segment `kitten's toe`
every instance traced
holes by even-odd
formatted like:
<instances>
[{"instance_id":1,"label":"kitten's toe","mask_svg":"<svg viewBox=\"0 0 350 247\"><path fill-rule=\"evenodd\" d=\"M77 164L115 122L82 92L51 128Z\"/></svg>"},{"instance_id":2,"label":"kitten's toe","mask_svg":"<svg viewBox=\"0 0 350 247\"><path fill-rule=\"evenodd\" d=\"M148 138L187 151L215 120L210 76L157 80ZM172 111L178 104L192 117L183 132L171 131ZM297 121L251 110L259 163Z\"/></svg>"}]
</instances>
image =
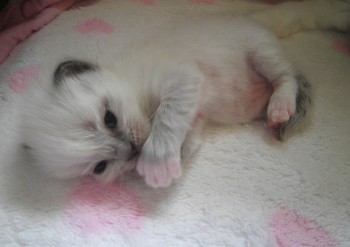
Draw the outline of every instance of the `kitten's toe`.
<instances>
[{"instance_id":1,"label":"kitten's toe","mask_svg":"<svg viewBox=\"0 0 350 247\"><path fill-rule=\"evenodd\" d=\"M160 164L150 165L148 163L148 168L146 169L145 178L146 183L152 187L156 188L159 187L166 187L170 185L172 179L171 176L168 175L166 166Z\"/></svg>"},{"instance_id":2,"label":"kitten's toe","mask_svg":"<svg viewBox=\"0 0 350 247\"><path fill-rule=\"evenodd\" d=\"M292 115L294 115L296 107L295 104L295 99L292 97L277 95L272 95L272 96L269 103L267 111L267 122L269 127L273 128L277 128L283 123L289 120Z\"/></svg>"},{"instance_id":3,"label":"kitten's toe","mask_svg":"<svg viewBox=\"0 0 350 247\"><path fill-rule=\"evenodd\" d=\"M148 162L143 161L139 161L137 165L137 170L139 174L145 178L145 182L150 186L156 188L163 187L167 187L171 184L172 180L177 178L181 176L181 168L180 159L174 158L170 158L165 161L165 163L160 161Z\"/></svg>"}]
</instances>

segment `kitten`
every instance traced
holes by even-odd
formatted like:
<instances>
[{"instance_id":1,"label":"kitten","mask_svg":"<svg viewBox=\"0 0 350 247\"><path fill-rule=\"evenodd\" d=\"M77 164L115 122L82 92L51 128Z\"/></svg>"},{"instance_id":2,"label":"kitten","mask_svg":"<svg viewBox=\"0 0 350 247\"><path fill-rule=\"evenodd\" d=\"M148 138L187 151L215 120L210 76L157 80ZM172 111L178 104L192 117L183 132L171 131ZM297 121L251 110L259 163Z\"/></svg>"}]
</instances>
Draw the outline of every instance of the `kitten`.
<instances>
[{"instance_id":1,"label":"kitten","mask_svg":"<svg viewBox=\"0 0 350 247\"><path fill-rule=\"evenodd\" d=\"M247 123L263 116L271 128L277 129L278 136L281 140L302 121L309 110L311 101L311 89L308 83L286 58L279 42L272 33L253 21L243 17L221 16L194 17L165 25L158 35L153 35L139 43L132 45L117 56L115 63L108 66L101 66L82 61L67 61L59 64L53 75L53 82L45 88L34 87L26 102L23 121L24 131L24 141L38 161L47 172L59 177L74 177L92 174L104 181L112 181L124 171L136 168L139 174L144 177L147 184L153 187L166 187L181 175L181 163L185 162L199 146L202 127L208 121L226 124L237 123Z\"/></svg>"}]
</instances>

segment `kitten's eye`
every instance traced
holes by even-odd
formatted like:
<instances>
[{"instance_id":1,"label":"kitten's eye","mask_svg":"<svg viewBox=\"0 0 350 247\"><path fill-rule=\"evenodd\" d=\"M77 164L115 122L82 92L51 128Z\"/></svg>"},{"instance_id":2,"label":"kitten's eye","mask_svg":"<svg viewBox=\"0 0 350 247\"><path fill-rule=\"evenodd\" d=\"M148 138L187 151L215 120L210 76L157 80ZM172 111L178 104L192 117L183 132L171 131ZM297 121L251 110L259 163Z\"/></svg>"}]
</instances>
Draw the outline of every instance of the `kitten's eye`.
<instances>
[{"instance_id":1,"label":"kitten's eye","mask_svg":"<svg viewBox=\"0 0 350 247\"><path fill-rule=\"evenodd\" d=\"M104 122L107 128L112 129L114 129L117 125L117 119L113 113L111 111L107 110L104 117Z\"/></svg>"},{"instance_id":2,"label":"kitten's eye","mask_svg":"<svg viewBox=\"0 0 350 247\"><path fill-rule=\"evenodd\" d=\"M93 175L94 174L98 175L103 173L105 170L107 166L107 161L105 160L100 162L95 166L95 167L93 171Z\"/></svg>"}]
</instances>

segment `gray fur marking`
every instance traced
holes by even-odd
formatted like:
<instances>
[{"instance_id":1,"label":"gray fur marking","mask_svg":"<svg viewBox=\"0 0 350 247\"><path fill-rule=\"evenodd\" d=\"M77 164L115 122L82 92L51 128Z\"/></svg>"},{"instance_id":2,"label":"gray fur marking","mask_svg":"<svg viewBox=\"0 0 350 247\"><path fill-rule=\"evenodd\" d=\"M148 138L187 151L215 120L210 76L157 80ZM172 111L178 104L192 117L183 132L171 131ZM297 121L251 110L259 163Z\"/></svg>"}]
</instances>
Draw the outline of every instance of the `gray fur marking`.
<instances>
[{"instance_id":1,"label":"gray fur marking","mask_svg":"<svg viewBox=\"0 0 350 247\"><path fill-rule=\"evenodd\" d=\"M86 62L75 60L70 60L64 62L59 65L58 66L54 73L54 84L55 86L59 86L63 79L67 77L70 77L79 75L83 73L95 71L97 68L97 66Z\"/></svg>"}]
</instances>

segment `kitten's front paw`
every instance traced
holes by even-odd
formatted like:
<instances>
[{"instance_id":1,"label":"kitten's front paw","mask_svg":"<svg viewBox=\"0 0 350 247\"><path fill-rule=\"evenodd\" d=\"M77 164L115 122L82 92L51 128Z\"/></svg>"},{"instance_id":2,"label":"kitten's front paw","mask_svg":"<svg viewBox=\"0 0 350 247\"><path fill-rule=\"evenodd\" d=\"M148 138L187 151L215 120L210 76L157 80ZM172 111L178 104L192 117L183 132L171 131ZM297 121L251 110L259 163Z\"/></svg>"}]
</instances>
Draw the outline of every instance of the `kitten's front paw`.
<instances>
[{"instance_id":1,"label":"kitten's front paw","mask_svg":"<svg viewBox=\"0 0 350 247\"><path fill-rule=\"evenodd\" d=\"M152 162L144 159L141 156L137 164L137 170L139 174L145 178L145 182L150 186L155 188L162 187L167 187L172 183L172 179L176 179L180 177L182 172L180 158L176 157L169 158L163 161L161 160L157 160Z\"/></svg>"},{"instance_id":2,"label":"kitten's front paw","mask_svg":"<svg viewBox=\"0 0 350 247\"><path fill-rule=\"evenodd\" d=\"M276 94L272 95L268 106L267 113L267 123L269 127L275 129L280 127L283 123L289 121L290 117L294 115L296 108L296 103L294 98L289 96L284 96Z\"/></svg>"}]
</instances>

